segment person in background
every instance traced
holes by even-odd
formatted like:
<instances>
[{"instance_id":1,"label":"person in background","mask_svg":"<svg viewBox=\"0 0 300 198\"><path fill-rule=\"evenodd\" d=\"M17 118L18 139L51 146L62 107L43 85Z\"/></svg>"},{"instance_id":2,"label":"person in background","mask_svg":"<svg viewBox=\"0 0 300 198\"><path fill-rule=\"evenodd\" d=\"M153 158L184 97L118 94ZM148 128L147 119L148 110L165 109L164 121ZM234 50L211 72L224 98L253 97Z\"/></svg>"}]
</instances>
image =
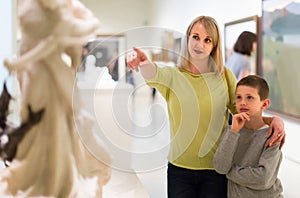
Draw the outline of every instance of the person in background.
<instances>
[{"instance_id":1,"label":"person in background","mask_svg":"<svg viewBox=\"0 0 300 198\"><path fill-rule=\"evenodd\" d=\"M81 60L81 64L79 68L76 70L79 72L84 72L86 68L86 59L89 54L89 43L85 44L82 48Z\"/></svg>"},{"instance_id":2,"label":"person in background","mask_svg":"<svg viewBox=\"0 0 300 198\"><path fill-rule=\"evenodd\" d=\"M256 34L253 33L248 31L243 31L239 36L235 44L234 45L233 51L227 60L225 64L228 68L230 68L238 80L250 74L251 70L251 62L250 57L251 59L251 54L256 48L257 42L257 38ZM231 125L232 121L232 115L230 112L229 117L228 124Z\"/></svg>"},{"instance_id":3,"label":"person in background","mask_svg":"<svg viewBox=\"0 0 300 198\"><path fill-rule=\"evenodd\" d=\"M257 42L257 35L253 33L248 31L243 31L239 36L234 46L232 54L230 55L225 64L226 66L232 70L238 80L250 74L251 70L251 63L250 59L252 52L256 50Z\"/></svg>"},{"instance_id":4,"label":"person in background","mask_svg":"<svg viewBox=\"0 0 300 198\"><path fill-rule=\"evenodd\" d=\"M226 174L228 181L228 198L241 197L255 198L258 197L268 197L277 198L282 197L283 188L280 181L277 177L282 157L282 151L279 149L280 143L270 146L264 145L268 140L267 135L270 127L265 124L262 116L263 110L267 109L270 105L269 92L269 87L266 81L261 77L254 75L249 75L240 80L237 85L236 94L236 108L238 113L233 116L232 126L225 129L223 136L215 154L214 159L214 166L217 172L221 174Z\"/></svg>"},{"instance_id":5,"label":"person in background","mask_svg":"<svg viewBox=\"0 0 300 198\"><path fill-rule=\"evenodd\" d=\"M167 180L168 194L168 198L194 198L198 197L205 198L218 198L227 197L227 179L225 175L217 173L214 169L213 162L213 158L218 145L219 140L228 122L228 109L236 114L235 103L235 99L236 79L234 75L228 68L224 67L222 53L220 32L217 23L212 17L206 16L199 16L192 21L187 30L182 52L177 67L159 67L148 59L144 52L137 48L133 48L134 52L127 54L127 64L129 68L139 71L150 87L156 88L164 98L167 104L170 127L170 135L171 139L168 160ZM274 117L272 118L264 118L264 121L270 125L270 140L267 144L273 145L279 142L283 143L285 134L283 125L283 121L280 118Z\"/></svg>"}]
</instances>

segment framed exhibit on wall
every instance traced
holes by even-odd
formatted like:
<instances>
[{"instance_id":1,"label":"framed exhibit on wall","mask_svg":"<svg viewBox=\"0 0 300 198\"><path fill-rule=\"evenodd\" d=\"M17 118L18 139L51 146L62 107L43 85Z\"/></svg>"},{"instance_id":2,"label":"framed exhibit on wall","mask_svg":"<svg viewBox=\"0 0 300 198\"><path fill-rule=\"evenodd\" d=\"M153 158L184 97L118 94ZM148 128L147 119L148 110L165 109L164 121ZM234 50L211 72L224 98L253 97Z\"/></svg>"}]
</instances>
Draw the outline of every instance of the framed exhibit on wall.
<instances>
[{"instance_id":1,"label":"framed exhibit on wall","mask_svg":"<svg viewBox=\"0 0 300 198\"><path fill-rule=\"evenodd\" d=\"M125 75L125 58L124 54L125 50L125 35L97 35L97 37L89 42L83 46L82 55L82 61L81 65L78 70L79 76L83 75L87 76L87 73L91 71L90 79L94 72L95 73L96 69L98 70L102 68L107 68L109 73L114 81L120 81L121 77Z\"/></svg>"},{"instance_id":2,"label":"framed exhibit on wall","mask_svg":"<svg viewBox=\"0 0 300 198\"><path fill-rule=\"evenodd\" d=\"M247 31L252 32L258 35L259 33L259 17L255 15L255 16L246 17L246 18L239 19L225 23L224 30L224 43L225 61L226 61L233 51L233 47L239 36L243 31ZM251 71L249 71L253 74L256 74L258 70L260 61L259 60L259 47L257 47L256 51L254 51L252 56L251 57Z\"/></svg>"},{"instance_id":3,"label":"framed exhibit on wall","mask_svg":"<svg viewBox=\"0 0 300 198\"><path fill-rule=\"evenodd\" d=\"M271 103L270 110L293 118L300 119L300 79L299 77L300 69L299 65L300 61L300 1L284 0L279 1L277 0L263 0L262 5L262 76L269 82L270 88L270 95Z\"/></svg>"}]
</instances>

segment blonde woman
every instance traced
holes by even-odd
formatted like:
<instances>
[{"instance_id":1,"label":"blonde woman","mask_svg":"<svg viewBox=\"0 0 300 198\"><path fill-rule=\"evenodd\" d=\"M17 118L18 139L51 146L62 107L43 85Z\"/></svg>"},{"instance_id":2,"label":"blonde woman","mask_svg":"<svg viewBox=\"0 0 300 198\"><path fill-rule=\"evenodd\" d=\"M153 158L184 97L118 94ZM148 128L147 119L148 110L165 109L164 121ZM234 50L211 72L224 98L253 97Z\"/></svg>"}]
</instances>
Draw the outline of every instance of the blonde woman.
<instances>
[{"instance_id":1,"label":"blonde woman","mask_svg":"<svg viewBox=\"0 0 300 198\"><path fill-rule=\"evenodd\" d=\"M227 181L226 176L218 173L214 170L213 163L213 157L218 145L220 136L227 125L228 115L228 109L235 114L235 95L236 79L233 73L224 67L221 49L221 39L219 29L215 20L208 16L199 16L191 22L187 30L181 57L179 61L178 67L169 67L159 68L147 58L144 52L136 48L133 48L134 52L127 55L127 64L132 69L139 70L144 78L150 86L156 88L166 100L168 108L170 126L171 140L170 151L168 157L168 198L196 197L207 198L218 198L227 196ZM276 129L270 143L281 141L284 137L283 122L278 118L264 118L264 121L270 124L272 121L271 127ZM280 137L276 136L280 133Z\"/></svg>"}]
</instances>

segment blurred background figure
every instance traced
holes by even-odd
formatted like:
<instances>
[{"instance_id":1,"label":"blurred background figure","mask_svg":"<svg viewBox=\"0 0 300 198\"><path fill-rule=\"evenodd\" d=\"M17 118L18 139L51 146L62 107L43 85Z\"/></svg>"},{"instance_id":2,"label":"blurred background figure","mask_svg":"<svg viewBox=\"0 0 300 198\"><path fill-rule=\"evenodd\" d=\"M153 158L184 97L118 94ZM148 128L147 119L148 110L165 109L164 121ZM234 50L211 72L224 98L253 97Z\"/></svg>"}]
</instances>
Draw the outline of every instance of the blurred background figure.
<instances>
[{"instance_id":1,"label":"blurred background figure","mask_svg":"<svg viewBox=\"0 0 300 198\"><path fill-rule=\"evenodd\" d=\"M232 70L238 80L250 74L251 72L251 62L250 58L252 53L256 50L257 42L257 35L253 33L248 31L243 31L239 36L235 44L234 43L234 47L233 51L227 60L225 65Z\"/></svg>"},{"instance_id":2,"label":"blurred background figure","mask_svg":"<svg viewBox=\"0 0 300 198\"><path fill-rule=\"evenodd\" d=\"M89 54L89 43L88 43L84 45L82 49L81 60L81 64L78 69L78 72L84 72L86 67L86 59Z\"/></svg>"},{"instance_id":3,"label":"blurred background figure","mask_svg":"<svg viewBox=\"0 0 300 198\"><path fill-rule=\"evenodd\" d=\"M112 77L112 78L114 81L118 81L119 77L118 66L119 64L117 52L115 52L113 53L113 57L112 59L108 65L108 69L109 73Z\"/></svg>"}]
</instances>

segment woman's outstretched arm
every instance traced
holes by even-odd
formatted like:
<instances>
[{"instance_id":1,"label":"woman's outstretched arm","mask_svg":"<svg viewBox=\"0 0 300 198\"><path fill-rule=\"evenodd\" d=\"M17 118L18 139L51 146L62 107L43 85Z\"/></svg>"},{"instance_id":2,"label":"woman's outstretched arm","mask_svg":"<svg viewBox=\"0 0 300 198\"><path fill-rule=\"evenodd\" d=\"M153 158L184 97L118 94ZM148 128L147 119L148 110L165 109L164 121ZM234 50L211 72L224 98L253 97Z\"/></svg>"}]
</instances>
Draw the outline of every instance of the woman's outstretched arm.
<instances>
[{"instance_id":1,"label":"woman's outstretched arm","mask_svg":"<svg viewBox=\"0 0 300 198\"><path fill-rule=\"evenodd\" d=\"M145 53L140 50L137 48L133 48L134 51L127 56L127 63L128 67L137 71L141 70L140 71L144 79L149 80L153 79L155 77L157 70L156 65L151 62L145 54Z\"/></svg>"}]
</instances>

